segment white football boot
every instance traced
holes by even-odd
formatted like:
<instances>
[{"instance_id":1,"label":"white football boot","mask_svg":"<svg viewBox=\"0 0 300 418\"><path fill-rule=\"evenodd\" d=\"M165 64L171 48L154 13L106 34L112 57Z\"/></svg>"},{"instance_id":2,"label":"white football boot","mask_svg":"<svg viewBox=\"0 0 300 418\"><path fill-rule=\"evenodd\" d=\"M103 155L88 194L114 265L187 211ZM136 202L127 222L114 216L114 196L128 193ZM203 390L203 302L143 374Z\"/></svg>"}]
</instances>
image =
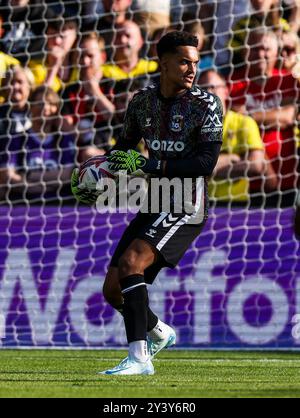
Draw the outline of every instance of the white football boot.
<instances>
[{"instance_id":1,"label":"white football boot","mask_svg":"<svg viewBox=\"0 0 300 418\"><path fill-rule=\"evenodd\" d=\"M120 364L113 368L112 369L101 372L98 374L109 375L153 375L154 373L154 368L150 358L145 362L140 362L132 358L128 357L127 356Z\"/></svg>"},{"instance_id":2,"label":"white football boot","mask_svg":"<svg viewBox=\"0 0 300 418\"><path fill-rule=\"evenodd\" d=\"M150 356L150 359L153 359L162 349L171 347L172 346L176 344L176 334L174 329L169 326L165 324L164 324L167 328L169 332L168 333L164 339L155 339L155 340L149 337L148 338L147 343L148 341L148 352Z\"/></svg>"}]
</instances>

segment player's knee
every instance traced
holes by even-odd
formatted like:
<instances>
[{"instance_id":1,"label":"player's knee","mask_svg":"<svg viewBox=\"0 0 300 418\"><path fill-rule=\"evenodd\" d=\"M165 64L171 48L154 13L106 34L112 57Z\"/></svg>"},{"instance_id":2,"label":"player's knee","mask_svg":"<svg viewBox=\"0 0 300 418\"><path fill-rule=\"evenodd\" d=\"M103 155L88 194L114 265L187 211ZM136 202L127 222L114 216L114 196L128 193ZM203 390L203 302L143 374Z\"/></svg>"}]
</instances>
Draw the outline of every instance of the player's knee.
<instances>
[{"instance_id":1,"label":"player's knee","mask_svg":"<svg viewBox=\"0 0 300 418\"><path fill-rule=\"evenodd\" d=\"M119 269L119 277L123 278L133 274L142 274L143 272L143 264L139 258L137 253L134 251L128 251L120 258L118 267Z\"/></svg>"}]
</instances>

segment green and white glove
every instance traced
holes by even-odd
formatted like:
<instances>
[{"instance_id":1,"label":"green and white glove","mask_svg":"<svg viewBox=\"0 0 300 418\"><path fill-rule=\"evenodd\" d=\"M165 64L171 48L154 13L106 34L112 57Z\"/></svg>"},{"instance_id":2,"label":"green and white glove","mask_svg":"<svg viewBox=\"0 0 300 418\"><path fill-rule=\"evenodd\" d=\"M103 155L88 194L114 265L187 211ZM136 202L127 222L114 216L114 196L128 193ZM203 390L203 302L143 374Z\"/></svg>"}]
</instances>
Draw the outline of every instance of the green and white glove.
<instances>
[{"instance_id":1,"label":"green and white glove","mask_svg":"<svg viewBox=\"0 0 300 418\"><path fill-rule=\"evenodd\" d=\"M71 188L72 192L76 199L79 203L83 203L88 205L92 205L97 201L98 195L94 192L86 188L84 188L80 187L79 176L79 169L75 168L72 173L71 180Z\"/></svg>"},{"instance_id":2,"label":"green and white glove","mask_svg":"<svg viewBox=\"0 0 300 418\"><path fill-rule=\"evenodd\" d=\"M147 159L138 152L133 150L126 151L116 151L118 150L110 152L112 153L107 157L107 161L109 164L109 169L115 172L121 171L125 171L128 175L139 176L144 176L145 174L162 175L162 161L158 160Z\"/></svg>"}]
</instances>

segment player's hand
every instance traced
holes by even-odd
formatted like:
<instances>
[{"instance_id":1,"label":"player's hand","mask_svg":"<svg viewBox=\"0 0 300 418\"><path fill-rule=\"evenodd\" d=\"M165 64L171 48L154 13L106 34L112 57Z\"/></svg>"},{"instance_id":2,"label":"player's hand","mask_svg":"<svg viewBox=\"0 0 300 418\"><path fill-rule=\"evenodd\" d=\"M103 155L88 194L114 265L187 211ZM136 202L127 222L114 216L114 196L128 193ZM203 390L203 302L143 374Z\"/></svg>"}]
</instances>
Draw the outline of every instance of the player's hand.
<instances>
[{"instance_id":1,"label":"player's hand","mask_svg":"<svg viewBox=\"0 0 300 418\"><path fill-rule=\"evenodd\" d=\"M129 150L128 152L120 151L114 151L108 156L107 160L109 164L109 169L115 172L121 171L125 171L128 175L141 176L148 174L160 174L161 168L161 161L147 159L138 152L133 150Z\"/></svg>"},{"instance_id":2,"label":"player's hand","mask_svg":"<svg viewBox=\"0 0 300 418\"><path fill-rule=\"evenodd\" d=\"M96 202L98 195L96 194L92 191L88 189L80 187L79 174L79 169L75 168L72 173L71 180L71 189L74 196L78 202L90 205L94 204Z\"/></svg>"}]
</instances>

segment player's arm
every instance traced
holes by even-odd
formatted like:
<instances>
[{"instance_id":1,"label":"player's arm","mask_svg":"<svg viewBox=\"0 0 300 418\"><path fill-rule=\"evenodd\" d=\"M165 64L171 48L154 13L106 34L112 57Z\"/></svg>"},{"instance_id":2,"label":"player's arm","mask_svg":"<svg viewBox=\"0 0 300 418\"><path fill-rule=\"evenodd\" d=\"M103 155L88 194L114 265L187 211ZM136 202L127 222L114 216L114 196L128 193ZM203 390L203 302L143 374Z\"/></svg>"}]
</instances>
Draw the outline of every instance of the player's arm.
<instances>
[{"instance_id":1,"label":"player's arm","mask_svg":"<svg viewBox=\"0 0 300 418\"><path fill-rule=\"evenodd\" d=\"M223 129L222 128L223 112L220 100L216 97L216 106L209 106L200 126L196 128L198 137L197 139L198 149L197 156L191 159L173 160L159 160L147 159L140 154L132 150L128 152L115 152L109 157L110 169L117 171L125 171L129 174L137 175L142 174L148 174L160 176L188 178L211 176L216 165L220 152L222 144ZM206 120L211 120L211 125L208 129L205 123Z\"/></svg>"},{"instance_id":2,"label":"player's arm","mask_svg":"<svg viewBox=\"0 0 300 418\"><path fill-rule=\"evenodd\" d=\"M166 161L165 171L165 175L169 177L204 177L211 176L214 170L218 160L222 145L223 135L223 108L219 98L215 97L214 102L209 105L203 119L197 128L198 138L197 137L198 149L197 156L191 159L175 160Z\"/></svg>"},{"instance_id":3,"label":"player's arm","mask_svg":"<svg viewBox=\"0 0 300 418\"><path fill-rule=\"evenodd\" d=\"M167 162L164 166L164 174L168 177L184 177L188 178L199 177L204 177L211 176L217 163L221 148L223 142L215 141L213 142L204 142L199 145L198 150L199 151L198 156L192 159L174 160L165 161Z\"/></svg>"},{"instance_id":4,"label":"player's arm","mask_svg":"<svg viewBox=\"0 0 300 418\"><path fill-rule=\"evenodd\" d=\"M209 176L212 174L218 159L222 144L221 142L216 142L212 143L203 143L198 148L199 152L199 156L191 159L175 160L161 160L147 159L139 153L133 150L126 151L118 151L112 152L108 159L110 164L109 168L114 171L125 171L129 174L134 175L140 175L147 174L161 176L188 178Z\"/></svg>"}]
</instances>

